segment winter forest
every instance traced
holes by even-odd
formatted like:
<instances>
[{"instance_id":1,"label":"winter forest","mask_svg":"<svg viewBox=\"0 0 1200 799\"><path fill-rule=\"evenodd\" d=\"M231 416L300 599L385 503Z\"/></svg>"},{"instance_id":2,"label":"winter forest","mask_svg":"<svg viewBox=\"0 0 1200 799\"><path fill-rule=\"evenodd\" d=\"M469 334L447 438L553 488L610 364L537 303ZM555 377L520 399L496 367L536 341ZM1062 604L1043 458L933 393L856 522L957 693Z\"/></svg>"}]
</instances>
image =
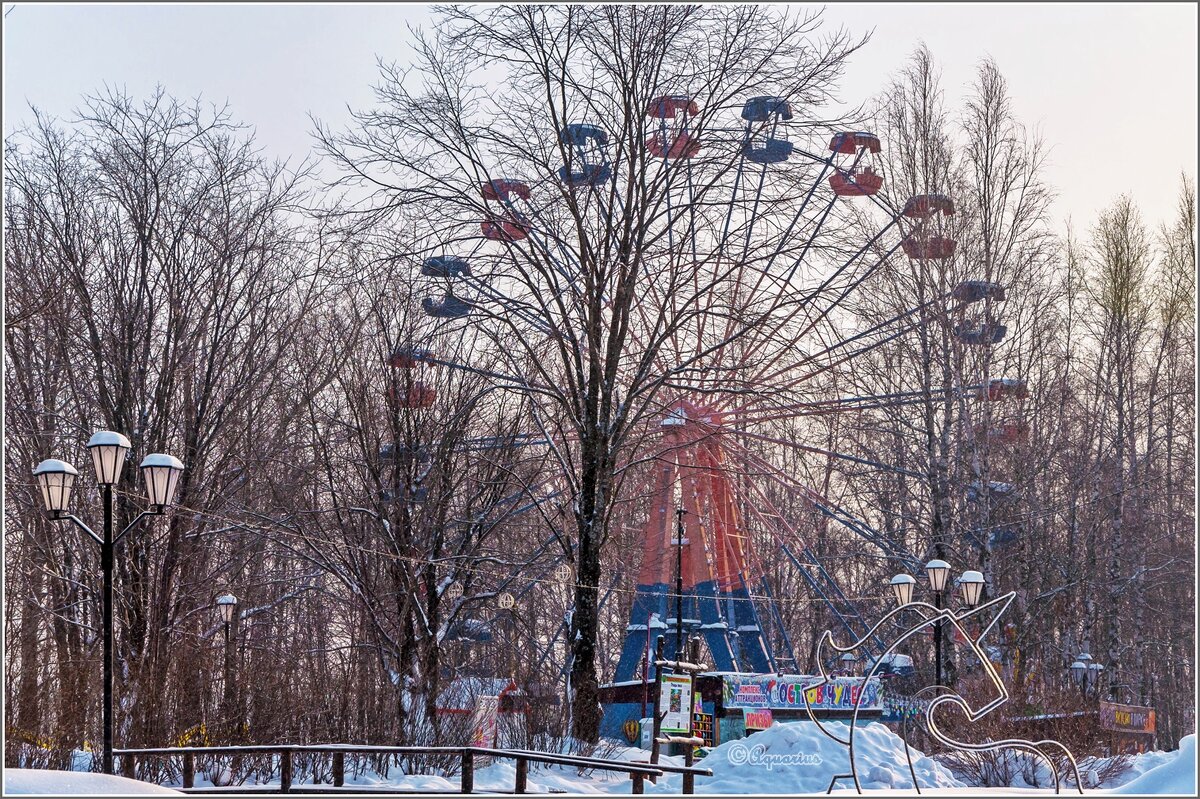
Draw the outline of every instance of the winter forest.
<instances>
[{"instance_id":1,"label":"winter forest","mask_svg":"<svg viewBox=\"0 0 1200 799\"><path fill-rule=\"evenodd\" d=\"M862 631L895 605L888 581L936 557L984 575L983 597L1017 596L985 640L1011 695L978 738L1019 732L1021 719L1093 709L1099 699L1157 709L1156 748L1171 749L1195 729L1195 178L1180 173L1174 214L1147 219L1113 174L1112 195L1098 216L1057 225L1045 167L1052 144L1015 113L1003 66L981 55L965 102L948 104L936 53L921 46L856 109L833 111L840 77L869 37L822 24L818 9L754 5L439 7L429 28L411 35L413 67L381 65L373 103L343 127L312 120L313 155L284 163L264 153L236 109L172 95L82 86L76 116L38 114L4 143L4 764L63 769L101 739L101 552L73 525L48 517L32 469L49 457L77 467L71 510L95 529L102 502L85 445L95 430L121 431L132 444L113 498L118 531L147 507L138 464L147 453L171 453L184 463L172 510L137 522L115 550L115 738L118 747L289 743L462 744L461 720L438 710L452 685L503 678L530 700L522 747L557 751L603 747L602 685L646 677L642 646L618 675L646 583L665 583L664 632L684 572L739 579L735 614L753 613L774 672L818 674L822 632ZM951 636L942 650L943 681L965 697L980 689L980 667ZM903 644L921 684L934 682L932 637ZM1102 665L1091 693L1079 691L1070 668L1083 652ZM1108 754L1085 729L1054 729L1081 756ZM218 612L221 595L237 597L229 625Z\"/></svg>"}]
</instances>

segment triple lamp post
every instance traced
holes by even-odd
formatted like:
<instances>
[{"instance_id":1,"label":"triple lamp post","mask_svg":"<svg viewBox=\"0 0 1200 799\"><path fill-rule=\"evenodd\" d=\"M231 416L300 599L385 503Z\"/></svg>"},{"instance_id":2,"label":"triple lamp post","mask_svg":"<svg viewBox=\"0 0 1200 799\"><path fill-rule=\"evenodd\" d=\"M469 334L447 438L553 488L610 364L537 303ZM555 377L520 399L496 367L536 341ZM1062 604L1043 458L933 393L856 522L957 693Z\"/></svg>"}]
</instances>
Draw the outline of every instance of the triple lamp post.
<instances>
[{"instance_id":1,"label":"triple lamp post","mask_svg":"<svg viewBox=\"0 0 1200 799\"><path fill-rule=\"evenodd\" d=\"M947 588L950 572L950 565L943 560L935 559L925 564L925 571L934 595L934 605L940 611L943 607L943 594ZM956 582L960 589L964 603L969 607L974 607L980 599L985 580L980 572L972 570L964 571ZM899 574L891 579L890 584L895 596L898 606L903 607L911 602L916 581L911 575ZM935 647L935 685L943 685L943 662L942 658L943 638L943 622L939 619L934 625Z\"/></svg>"},{"instance_id":2,"label":"triple lamp post","mask_svg":"<svg viewBox=\"0 0 1200 799\"><path fill-rule=\"evenodd\" d=\"M102 604L103 636L103 773L113 774L113 571L115 545L143 518L162 514L173 502L183 464L175 457L165 454L148 454L140 464L150 506L140 513L122 530L114 536L113 488L118 480L131 444L123 434L102 430L93 435L86 446L91 455L97 483L101 490L103 506L103 536L99 535L67 509L78 471L70 464L58 459L48 459L41 462L33 472L39 486L48 516L53 520L69 520L100 546L103 581Z\"/></svg>"},{"instance_id":3,"label":"triple lamp post","mask_svg":"<svg viewBox=\"0 0 1200 799\"><path fill-rule=\"evenodd\" d=\"M1101 674L1104 669L1102 664L1094 660L1090 653L1085 651L1080 653L1070 667L1072 677L1080 687L1082 694L1086 698L1091 690L1098 690Z\"/></svg>"}]
</instances>

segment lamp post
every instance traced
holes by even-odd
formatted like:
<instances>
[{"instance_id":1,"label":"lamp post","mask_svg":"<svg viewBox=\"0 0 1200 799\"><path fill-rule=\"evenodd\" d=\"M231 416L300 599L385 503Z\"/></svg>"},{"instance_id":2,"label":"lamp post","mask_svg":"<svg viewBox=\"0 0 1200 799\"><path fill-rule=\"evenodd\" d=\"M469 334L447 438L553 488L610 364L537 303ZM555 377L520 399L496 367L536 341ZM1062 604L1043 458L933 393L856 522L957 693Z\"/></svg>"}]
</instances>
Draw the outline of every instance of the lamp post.
<instances>
[{"instance_id":1,"label":"lamp post","mask_svg":"<svg viewBox=\"0 0 1200 799\"><path fill-rule=\"evenodd\" d=\"M677 518L677 534L675 540L677 558L676 567L676 642L675 657L678 661L684 658L683 644L683 588L682 559L683 547L687 542L684 536L683 517L687 510L679 507L676 512Z\"/></svg>"},{"instance_id":2,"label":"lamp post","mask_svg":"<svg viewBox=\"0 0 1200 799\"><path fill-rule=\"evenodd\" d=\"M101 489L103 509L103 536L99 535L68 510L70 496L78 471L68 463L57 459L45 459L32 471L41 491L46 511L51 520L70 520L100 546L102 578L103 696L102 715L103 737L102 769L105 774L113 774L113 557L116 544L144 517L162 514L172 503L183 463L170 455L149 454L140 465L149 500L150 508L141 512L119 533L114 536L113 492L131 445L124 435L110 431L101 431L94 434L86 445L92 458L97 483Z\"/></svg>"},{"instance_id":3,"label":"lamp post","mask_svg":"<svg viewBox=\"0 0 1200 799\"><path fill-rule=\"evenodd\" d=\"M931 588L934 594L934 603L937 610L942 610L942 593L945 588L949 574L949 564L939 559L933 559L926 564L925 569ZM940 618L935 623L934 629L935 641L935 685L943 685L943 661L942 656L943 626Z\"/></svg>"},{"instance_id":4,"label":"lamp post","mask_svg":"<svg viewBox=\"0 0 1200 799\"><path fill-rule=\"evenodd\" d=\"M1083 697L1087 698L1094 689L1098 691L1100 679L1104 666L1094 660L1090 653L1086 651L1080 653L1070 667L1071 675L1080 688Z\"/></svg>"},{"instance_id":5,"label":"lamp post","mask_svg":"<svg viewBox=\"0 0 1200 799\"><path fill-rule=\"evenodd\" d=\"M516 674L515 659L515 650L513 645L514 627L513 609L515 605L515 598L510 592L501 592L497 598L498 607L504 612L505 642L505 665L509 673L510 680L515 681Z\"/></svg>"},{"instance_id":6,"label":"lamp post","mask_svg":"<svg viewBox=\"0 0 1200 799\"><path fill-rule=\"evenodd\" d=\"M235 618L238 601L237 597L228 592L217 597L216 602L223 623L224 639L223 698L222 696L223 713L231 735L235 728L233 719L236 696L235 677L234 647L232 643L232 624Z\"/></svg>"}]
</instances>

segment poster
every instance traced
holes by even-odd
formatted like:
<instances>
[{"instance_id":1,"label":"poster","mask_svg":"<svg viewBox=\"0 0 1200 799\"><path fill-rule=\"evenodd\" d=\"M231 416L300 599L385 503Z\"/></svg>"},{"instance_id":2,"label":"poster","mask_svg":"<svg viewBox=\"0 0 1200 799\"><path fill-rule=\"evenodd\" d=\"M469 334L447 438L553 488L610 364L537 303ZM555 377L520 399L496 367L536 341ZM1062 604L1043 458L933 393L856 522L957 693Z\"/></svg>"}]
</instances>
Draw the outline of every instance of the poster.
<instances>
[{"instance_id":1,"label":"poster","mask_svg":"<svg viewBox=\"0 0 1200 799\"><path fill-rule=\"evenodd\" d=\"M688 675L664 675L662 679L660 702L658 711L662 718L660 729L663 733L680 734L691 734L692 705L691 701L692 689L692 677Z\"/></svg>"},{"instance_id":2,"label":"poster","mask_svg":"<svg viewBox=\"0 0 1200 799\"><path fill-rule=\"evenodd\" d=\"M472 737L471 746L485 748L495 747L497 733L499 709L499 697L484 695L477 698L472 720Z\"/></svg>"}]
</instances>

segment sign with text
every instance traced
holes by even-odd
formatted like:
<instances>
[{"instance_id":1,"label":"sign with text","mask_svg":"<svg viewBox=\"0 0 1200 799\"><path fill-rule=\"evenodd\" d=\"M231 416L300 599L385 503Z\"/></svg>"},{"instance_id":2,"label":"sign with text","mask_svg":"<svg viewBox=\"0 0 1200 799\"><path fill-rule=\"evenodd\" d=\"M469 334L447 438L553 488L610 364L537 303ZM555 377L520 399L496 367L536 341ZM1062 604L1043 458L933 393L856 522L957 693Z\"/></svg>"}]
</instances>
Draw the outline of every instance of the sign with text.
<instances>
[{"instance_id":1,"label":"sign with text","mask_svg":"<svg viewBox=\"0 0 1200 799\"><path fill-rule=\"evenodd\" d=\"M658 712L662 717L661 732L677 734L690 734L692 715L692 677L688 675L663 675Z\"/></svg>"},{"instance_id":2,"label":"sign with text","mask_svg":"<svg viewBox=\"0 0 1200 799\"><path fill-rule=\"evenodd\" d=\"M818 677L799 675L723 675L723 705L727 708L767 708L775 710L803 710L805 706L803 692L805 687L820 682ZM882 700L879 679L874 677L864 683L864 679L857 677L839 677L809 690L808 701L814 710L852 710L858 701L861 710L882 710Z\"/></svg>"},{"instance_id":3,"label":"sign with text","mask_svg":"<svg viewBox=\"0 0 1200 799\"><path fill-rule=\"evenodd\" d=\"M1117 732L1128 733L1151 734L1155 732L1155 708L1127 705L1101 701L1100 706L1100 724L1102 729Z\"/></svg>"},{"instance_id":4,"label":"sign with text","mask_svg":"<svg viewBox=\"0 0 1200 799\"><path fill-rule=\"evenodd\" d=\"M744 722L744 726L747 732L759 731L769 729L773 722L772 711L768 708L743 708Z\"/></svg>"}]
</instances>

